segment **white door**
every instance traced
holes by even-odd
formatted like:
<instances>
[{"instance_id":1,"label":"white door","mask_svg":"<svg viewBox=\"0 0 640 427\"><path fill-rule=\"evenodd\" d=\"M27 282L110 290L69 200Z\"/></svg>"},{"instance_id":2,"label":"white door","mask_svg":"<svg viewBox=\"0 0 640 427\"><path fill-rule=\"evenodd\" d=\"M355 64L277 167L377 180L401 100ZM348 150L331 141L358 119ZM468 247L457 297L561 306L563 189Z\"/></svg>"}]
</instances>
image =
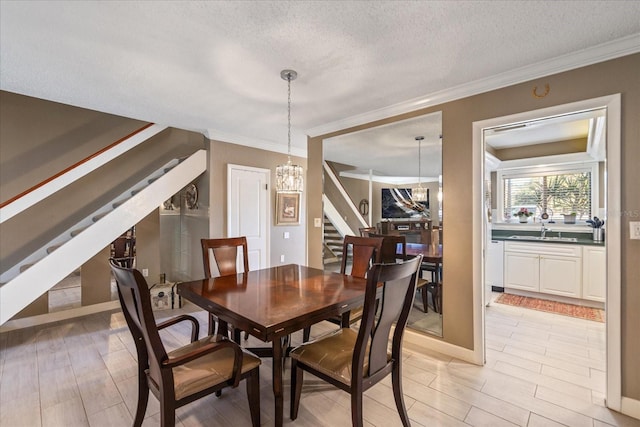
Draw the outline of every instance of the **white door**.
<instances>
[{"instance_id":1,"label":"white door","mask_svg":"<svg viewBox=\"0 0 640 427\"><path fill-rule=\"evenodd\" d=\"M228 187L227 210L228 215L227 222L227 237L246 236L248 244L249 269L253 270L269 267L269 226L270 200L269 196L270 170L229 164L227 176Z\"/></svg>"}]
</instances>

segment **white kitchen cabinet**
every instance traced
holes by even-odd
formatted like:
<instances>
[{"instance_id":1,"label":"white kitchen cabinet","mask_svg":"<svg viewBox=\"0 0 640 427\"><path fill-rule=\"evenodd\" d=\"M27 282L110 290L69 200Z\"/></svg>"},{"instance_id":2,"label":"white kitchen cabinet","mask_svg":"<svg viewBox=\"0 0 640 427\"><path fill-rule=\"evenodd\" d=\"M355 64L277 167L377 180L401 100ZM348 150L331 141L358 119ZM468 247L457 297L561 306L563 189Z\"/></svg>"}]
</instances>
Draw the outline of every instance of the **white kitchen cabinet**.
<instances>
[{"instance_id":1,"label":"white kitchen cabinet","mask_svg":"<svg viewBox=\"0 0 640 427\"><path fill-rule=\"evenodd\" d=\"M514 289L558 295L575 298L582 298L582 250L580 246L560 244L505 242L505 287Z\"/></svg>"},{"instance_id":2,"label":"white kitchen cabinet","mask_svg":"<svg viewBox=\"0 0 640 427\"><path fill-rule=\"evenodd\" d=\"M539 255L531 253L519 253L506 251L504 257L504 265L505 269L504 280L504 287L530 291L535 292L539 292Z\"/></svg>"},{"instance_id":3,"label":"white kitchen cabinet","mask_svg":"<svg viewBox=\"0 0 640 427\"><path fill-rule=\"evenodd\" d=\"M575 298L581 298L582 294L581 290L582 272L581 257L567 257L544 255L540 255L540 292L557 295L560 295Z\"/></svg>"},{"instance_id":4,"label":"white kitchen cabinet","mask_svg":"<svg viewBox=\"0 0 640 427\"><path fill-rule=\"evenodd\" d=\"M606 251L604 247L583 246L582 278L582 299L605 302L606 296Z\"/></svg>"}]
</instances>

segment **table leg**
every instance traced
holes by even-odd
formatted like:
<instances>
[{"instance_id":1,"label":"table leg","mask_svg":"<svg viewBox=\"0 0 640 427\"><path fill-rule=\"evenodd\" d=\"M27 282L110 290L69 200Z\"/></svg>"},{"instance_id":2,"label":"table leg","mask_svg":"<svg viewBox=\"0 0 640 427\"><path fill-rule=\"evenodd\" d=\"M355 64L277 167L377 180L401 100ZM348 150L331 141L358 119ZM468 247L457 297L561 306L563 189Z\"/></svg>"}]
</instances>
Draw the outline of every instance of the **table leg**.
<instances>
[{"instance_id":1,"label":"table leg","mask_svg":"<svg viewBox=\"0 0 640 427\"><path fill-rule=\"evenodd\" d=\"M275 412L274 416L275 420L275 426L278 427L283 425L283 352L281 338L277 338L272 341L273 357L272 363L273 375L273 387L275 406Z\"/></svg>"}]
</instances>

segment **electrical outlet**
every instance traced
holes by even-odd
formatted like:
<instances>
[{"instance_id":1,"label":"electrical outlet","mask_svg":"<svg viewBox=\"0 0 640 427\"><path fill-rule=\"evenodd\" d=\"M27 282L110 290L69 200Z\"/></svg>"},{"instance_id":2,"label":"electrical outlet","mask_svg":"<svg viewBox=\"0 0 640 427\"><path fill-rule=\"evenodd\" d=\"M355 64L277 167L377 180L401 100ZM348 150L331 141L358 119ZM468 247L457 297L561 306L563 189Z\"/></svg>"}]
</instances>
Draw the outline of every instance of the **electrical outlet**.
<instances>
[{"instance_id":1,"label":"electrical outlet","mask_svg":"<svg viewBox=\"0 0 640 427\"><path fill-rule=\"evenodd\" d=\"M283 238L285 239L289 239L290 237L290 233L288 232L284 232L283 234Z\"/></svg>"},{"instance_id":2,"label":"electrical outlet","mask_svg":"<svg viewBox=\"0 0 640 427\"><path fill-rule=\"evenodd\" d=\"M142 268L142 274L144 277L148 277L149 275L149 269L144 268L143 270Z\"/></svg>"},{"instance_id":3,"label":"electrical outlet","mask_svg":"<svg viewBox=\"0 0 640 427\"><path fill-rule=\"evenodd\" d=\"M280 258L280 262L283 263L285 262L285 255L281 255Z\"/></svg>"},{"instance_id":4,"label":"electrical outlet","mask_svg":"<svg viewBox=\"0 0 640 427\"><path fill-rule=\"evenodd\" d=\"M632 221L628 224L630 224L630 239L633 239L640 240L640 221Z\"/></svg>"},{"instance_id":5,"label":"electrical outlet","mask_svg":"<svg viewBox=\"0 0 640 427\"><path fill-rule=\"evenodd\" d=\"M322 226L322 219L320 218L314 218L314 227L319 228Z\"/></svg>"}]
</instances>

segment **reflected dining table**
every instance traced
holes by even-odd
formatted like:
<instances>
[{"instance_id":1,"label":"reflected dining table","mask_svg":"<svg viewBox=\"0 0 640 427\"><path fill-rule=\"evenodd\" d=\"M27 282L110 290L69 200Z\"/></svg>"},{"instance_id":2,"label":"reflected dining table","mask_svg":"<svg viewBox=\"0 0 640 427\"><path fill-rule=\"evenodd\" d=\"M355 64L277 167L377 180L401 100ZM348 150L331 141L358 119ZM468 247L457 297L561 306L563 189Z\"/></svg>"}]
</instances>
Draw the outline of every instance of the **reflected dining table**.
<instances>
[{"instance_id":1,"label":"reflected dining table","mask_svg":"<svg viewBox=\"0 0 640 427\"><path fill-rule=\"evenodd\" d=\"M442 254L442 245L436 245L417 243L406 243L406 255L423 255L423 263L429 263L434 265L435 286L434 305L434 310L442 315L442 263L443 259ZM425 292L423 295L423 302L426 313L427 307L427 297Z\"/></svg>"},{"instance_id":2,"label":"reflected dining table","mask_svg":"<svg viewBox=\"0 0 640 427\"><path fill-rule=\"evenodd\" d=\"M288 335L333 316L339 315L363 304L366 280L333 272L292 264L241 273L234 275L184 282L177 285L177 291L180 296L213 314L221 321L218 333L226 336L226 324L231 324L261 340L272 344L270 349L252 349L259 357L272 357L272 377L275 406L275 426L283 426L283 361L287 354L282 342Z\"/></svg>"}]
</instances>

